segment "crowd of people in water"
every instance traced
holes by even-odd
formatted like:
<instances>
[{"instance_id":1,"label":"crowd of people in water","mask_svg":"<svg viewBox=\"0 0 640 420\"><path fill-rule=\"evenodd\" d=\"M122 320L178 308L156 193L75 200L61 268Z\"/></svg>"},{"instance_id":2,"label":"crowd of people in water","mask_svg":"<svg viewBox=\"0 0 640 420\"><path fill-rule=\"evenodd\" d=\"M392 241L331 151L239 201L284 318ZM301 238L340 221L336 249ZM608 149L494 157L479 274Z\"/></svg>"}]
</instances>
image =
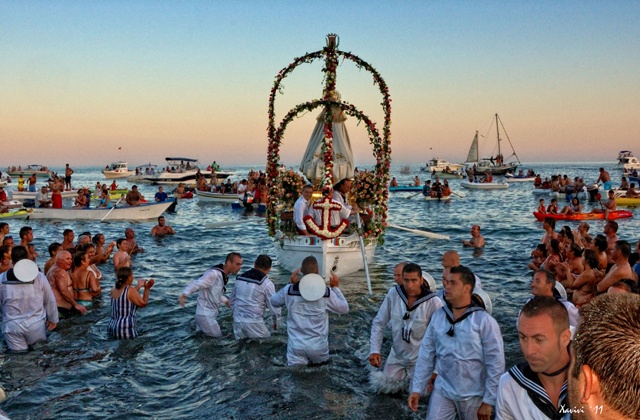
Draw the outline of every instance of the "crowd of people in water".
<instances>
[{"instance_id":1,"label":"crowd of people in water","mask_svg":"<svg viewBox=\"0 0 640 420\"><path fill-rule=\"evenodd\" d=\"M619 238L619 224L609 219L599 235L584 221L573 231L568 225L557 231L554 217L545 218L540 242L531 253L531 297L521 308L516 324L524 362L506 369L502 334L479 276L463 265L459 253L453 248L441 254L442 288L436 293L435 280L416 263L402 261L393 268L395 285L388 291L371 324L369 361L371 388L380 393L406 394L408 408L417 411L422 397L429 395L427 419L500 419L589 418L602 417L640 419L640 402L632 385L640 381L637 333L640 329L640 296L638 292L640 240L633 244ZM76 242L73 230L65 229L60 242L49 244L49 257L40 272L37 262L39 255L31 245L34 231L28 225L19 229L20 242L14 241L7 223L0 223L0 302L2 306L3 338L10 351L25 351L66 318L85 314L103 293L104 273L112 264L116 280L110 289L111 319L108 325L109 336L120 339L137 337L136 310L147 306L155 279L135 279L130 255L146 251L138 246L133 228L125 229L124 236L107 244L104 234L81 233ZM185 286L177 301L184 307L190 295L196 294L195 328L210 338L223 336L217 317L222 304L232 308L234 338L267 340L283 321L282 308L287 308L287 362L289 366L320 365L329 361L329 313L347 314L350 305L340 290L340 279L332 272L328 286L319 274L319 262L310 255L291 276L289 283L277 291L269 275L273 263L269 255L258 255L251 269L241 272L244 260L239 252L230 252L222 263L213 267ZM294 221L299 235L313 235L313 226L324 226L318 215L331 209L328 219L335 230L358 211L347 200L352 180L346 179L336 183L332 197L312 201L312 185L306 185L294 207ZM471 239L461 241L463 245L482 249L486 242L479 225L471 227ZM150 234L170 235L163 216ZM236 275L235 284L227 296L226 289L230 275ZM389 354L382 355L385 336L391 340ZM272 322L264 322L268 312Z\"/></svg>"}]
</instances>

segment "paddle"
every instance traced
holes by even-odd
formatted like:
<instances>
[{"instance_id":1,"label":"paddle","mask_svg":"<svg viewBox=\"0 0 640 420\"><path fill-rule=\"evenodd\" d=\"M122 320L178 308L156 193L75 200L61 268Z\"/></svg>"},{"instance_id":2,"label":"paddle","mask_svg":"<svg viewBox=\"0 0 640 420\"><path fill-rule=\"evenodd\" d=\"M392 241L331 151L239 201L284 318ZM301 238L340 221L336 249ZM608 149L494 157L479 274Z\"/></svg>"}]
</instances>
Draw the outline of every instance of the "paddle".
<instances>
[{"instance_id":1,"label":"paddle","mask_svg":"<svg viewBox=\"0 0 640 420\"><path fill-rule=\"evenodd\" d=\"M104 222L104 221L111 213L117 206L120 202L122 200L122 196L115 204L107 213L100 221L100 222Z\"/></svg>"},{"instance_id":2,"label":"paddle","mask_svg":"<svg viewBox=\"0 0 640 420\"><path fill-rule=\"evenodd\" d=\"M459 198L463 198L465 197L453 191L451 191L451 194L453 194L459 197Z\"/></svg>"},{"instance_id":3,"label":"paddle","mask_svg":"<svg viewBox=\"0 0 640 420\"><path fill-rule=\"evenodd\" d=\"M433 239L441 239L448 240L451 238L448 236L434 233L422 230L412 229L392 224L388 224L387 227L394 228L400 230L407 231L415 234Z\"/></svg>"},{"instance_id":4,"label":"paddle","mask_svg":"<svg viewBox=\"0 0 640 420\"><path fill-rule=\"evenodd\" d=\"M368 290L369 294L372 294L371 282L369 272L366 255L364 241L361 235L359 235L359 239L361 250L365 272ZM356 213L356 217L357 225L358 229L361 229L362 225L360 215L359 213Z\"/></svg>"},{"instance_id":5,"label":"paddle","mask_svg":"<svg viewBox=\"0 0 640 420\"><path fill-rule=\"evenodd\" d=\"M260 220L264 220L264 219L260 217L256 217L254 218L249 220L245 219L239 220L230 220L214 223L207 223L204 225L206 229L207 228L213 229L223 227L238 225L256 221Z\"/></svg>"},{"instance_id":6,"label":"paddle","mask_svg":"<svg viewBox=\"0 0 640 420\"><path fill-rule=\"evenodd\" d=\"M422 194L422 192L417 192L419 193L416 193L406 197L406 199L410 199L420 194Z\"/></svg>"},{"instance_id":7,"label":"paddle","mask_svg":"<svg viewBox=\"0 0 640 420\"><path fill-rule=\"evenodd\" d=\"M595 198L597 199L601 206L601 208L604 214L605 210L603 204L601 201L601 194L599 193L597 193Z\"/></svg>"}]
</instances>

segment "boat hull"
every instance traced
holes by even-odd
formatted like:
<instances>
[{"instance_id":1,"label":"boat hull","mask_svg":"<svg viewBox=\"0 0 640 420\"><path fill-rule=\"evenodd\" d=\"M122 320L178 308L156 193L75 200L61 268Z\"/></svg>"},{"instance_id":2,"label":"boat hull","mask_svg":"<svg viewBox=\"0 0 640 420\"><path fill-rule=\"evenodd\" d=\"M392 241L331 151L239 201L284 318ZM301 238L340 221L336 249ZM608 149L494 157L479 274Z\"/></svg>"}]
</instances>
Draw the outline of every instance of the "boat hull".
<instances>
[{"instance_id":1,"label":"boat hull","mask_svg":"<svg viewBox=\"0 0 640 420\"><path fill-rule=\"evenodd\" d=\"M410 186L404 185L406 186L389 187L389 191L392 192L415 192L422 191L424 187L420 186Z\"/></svg>"},{"instance_id":2,"label":"boat hull","mask_svg":"<svg viewBox=\"0 0 640 420\"><path fill-rule=\"evenodd\" d=\"M35 174L37 178L50 178L52 172L48 171L38 171L28 170L24 170L22 171L11 171L7 172L8 175L12 177L18 177L22 174L24 178L28 178L29 177L33 174Z\"/></svg>"},{"instance_id":3,"label":"boat hull","mask_svg":"<svg viewBox=\"0 0 640 420\"><path fill-rule=\"evenodd\" d=\"M327 279L334 266L334 271L338 277L351 275L364 268L363 258L359 240L357 235L335 238L331 240L322 240L314 236L300 236L290 239L281 234L274 244L276 253L280 266L292 272L300 268L303 260L309 256L315 256L319 264L319 273ZM371 263L375 254L376 240L374 239L365 245L366 263Z\"/></svg>"},{"instance_id":4,"label":"boat hull","mask_svg":"<svg viewBox=\"0 0 640 420\"><path fill-rule=\"evenodd\" d=\"M29 200L35 200L37 192L20 191L12 191L12 196L13 200L22 201ZM61 194L63 199L68 198L74 198L77 194L77 190L75 191L62 191ZM49 192L49 197L51 197L51 192Z\"/></svg>"},{"instance_id":5,"label":"boat hull","mask_svg":"<svg viewBox=\"0 0 640 420\"><path fill-rule=\"evenodd\" d=\"M195 191L200 201L206 202L229 203L238 202L238 194L226 194L216 193L205 191Z\"/></svg>"},{"instance_id":6,"label":"boat hull","mask_svg":"<svg viewBox=\"0 0 640 420\"><path fill-rule=\"evenodd\" d=\"M593 213L565 214L553 214L545 213L533 212L534 217L539 221L543 221L547 217L551 217L556 220L593 220L604 219L604 213ZM629 218L633 216L632 212L625 210L617 210L609 213L608 219L610 220L626 218Z\"/></svg>"},{"instance_id":7,"label":"boat hull","mask_svg":"<svg viewBox=\"0 0 640 420\"><path fill-rule=\"evenodd\" d=\"M448 201L451 199L451 195L446 195L448 196L443 196L439 198L438 197L426 196L422 197L427 201Z\"/></svg>"},{"instance_id":8,"label":"boat hull","mask_svg":"<svg viewBox=\"0 0 640 420\"><path fill-rule=\"evenodd\" d=\"M30 211L22 209L18 210L15 210L4 213L0 213L0 221L8 220L9 219L16 220L16 219L20 220L24 220L28 218L30 214Z\"/></svg>"},{"instance_id":9,"label":"boat hull","mask_svg":"<svg viewBox=\"0 0 640 420\"><path fill-rule=\"evenodd\" d=\"M502 181L498 182L480 183L470 182L468 180L464 180L459 184L463 187L469 189L485 190L502 189L507 189L510 185L507 183Z\"/></svg>"},{"instance_id":10,"label":"boat hull","mask_svg":"<svg viewBox=\"0 0 640 420\"><path fill-rule=\"evenodd\" d=\"M178 173L173 173L163 172L154 176L143 176L142 181L157 185L170 184L189 183L195 183L197 170L187 170L189 171ZM227 178L233 174L229 172L216 172L216 179L222 180ZM211 173L201 172L205 179L211 179Z\"/></svg>"},{"instance_id":11,"label":"boat hull","mask_svg":"<svg viewBox=\"0 0 640 420\"><path fill-rule=\"evenodd\" d=\"M135 175L135 171L108 171L104 170L102 172L106 179L116 179L127 178L132 176Z\"/></svg>"},{"instance_id":12,"label":"boat hull","mask_svg":"<svg viewBox=\"0 0 640 420\"><path fill-rule=\"evenodd\" d=\"M65 208L59 209L34 207L29 219L81 220L124 220L128 221L153 219L158 217L168 210L170 206L174 205L174 202L169 201L160 203L142 204L139 206L131 206L118 207L113 209L105 208Z\"/></svg>"},{"instance_id":13,"label":"boat hull","mask_svg":"<svg viewBox=\"0 0 640 420\"><path fill-rule=\"evenodd\" d=\"M438 172L434 174L432 172L431 178L435 178L448 179L461 179L465 176L459 173L442 172Z\"/></svg>"},{"instance_id":14,"label":"boat hull","mask_svg":"<svg viewBox=\"0 0 640 420\"><path fill-rule=\"evenodd\" d=\"M626 206L640 206L640 197L636 198L622 197L618 197L620 198L616 198L616 201L617 205Z\"/></svg>"},{"instance_id":15,"label":"boat hull","mask_svg":"<svg viewBox=\"0 0 640 420\"><path fill-rule=\"evenodd\" d=\"M509 182L531 182L535 181L535 177L528 177L522 176L524 177L514 176L509 174L505 174L505 179L506 177Z\"/></svg>"}]
</instances>

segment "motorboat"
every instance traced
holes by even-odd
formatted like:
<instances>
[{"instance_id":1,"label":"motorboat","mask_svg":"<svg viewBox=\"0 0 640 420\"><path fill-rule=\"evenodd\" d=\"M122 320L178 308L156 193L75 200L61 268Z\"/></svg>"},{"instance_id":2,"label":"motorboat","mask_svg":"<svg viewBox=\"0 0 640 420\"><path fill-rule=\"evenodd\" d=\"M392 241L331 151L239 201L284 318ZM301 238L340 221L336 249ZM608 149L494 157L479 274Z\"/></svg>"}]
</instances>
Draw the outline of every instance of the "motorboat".
<instances>
[{"instance_id":1,"label":"motorboat","mask_svg":"<svg viewBox=\"0 0 640 420\"><path fill-rule=\"evenodd\" d=\"M166 201L157 203L144 203L137 206L131 206L125 205L121 207L105 208L79 208L75 207L61 208L35 207L30 214L30 219L80 220L92 220L107 221L117 220L130 221L139 220L156 219L166 211L170 211L171 207L175 208L177 201Z\"/></svg>"},{"instance_id":2,"label":"motorboat","mask_svg":"<svg viewBox=\"0 0 640 420\"><path fill-rule=\"evenodd\" d=\"M136 173L128 168L128 162L118 161L111 164L105 168L102 172L106 179L115 179L126 178Z\"/></svg>"},{"instance_id":3,"label":"motorboat","mask_svg":"<svg viewBox=\"0 0 640 420\"><path fill-rule=\"evenodd\" d=\"M497 148L498 154L494 157L479 159L479 150L478 131L476 131L465 162L469 171L473 169L474 174L480 174L488 172L493 175L504 175L509 172L514 173L520 163L519 159L497 113L496 112L495 117L497 140ZM504 133L512 149L512 154L506 160L503 156L501 146L502 140L499 127L502 127ZM515 157L515 161L507 163L506 161L511 157Z\"/></svg>"},{"instance_id":4,"label":"motorboat","mask_svg":"<svg viewBox=\"0 0 640 420\"><path fill-rule=\"evenodd\" d=\"M636 157L635 157L631 151L624 150L619 152L618 157L618 162L617 166L621 168L626 171L640 170L640 160Z\"/></svg>"},{"instance_id":5,"label":"motorboat","mask_svg":"<svg viewBox=\"0 0 640 420\"><path fill-rule=\"evenodd\" d=\"M32 164L22 168L20 165L17 169L14 165L10 168L7 168L7 172L9 176L16 177L22 174L24 178L29 177L34 174L38 177L43 178L49 178L51 175L51 171L45 166L37 164Z\"/></svg>"},{"instance_id":6,"label":"motorboat","mask_svg":"<svg viewBox=\"0 0 640 420\"><path fill-rule=\"evenodd\" d=\"M38 192L21 191L11 191L6 194L14 200L22 202L26 200L35 200L36 196L37 196ZM74 198L77 194L77 190L73 190L69 191L65 190L66 191L59 191L63 199L68 198ZM49 191L50 197L53 191Z\"/></svg>"},{"instance_id":7,"label":"motorboat","mask_svg":"<svg viewBox=\"0 0 640 420\"><path fill-rule=\"evenodd\" d=\"M211 172L202 172L197 159L181 157L166 157L167 165L163 171L143 176L141 180L156 184L167 184L194 183L199 174L207 179L211 178ZM229 172L220 171L216 173L216 179L223 180L233 174Z\"/></svg>"},{"instance_id":8,"label":"motorboat","mask_svg":"<svg viewBox=\"0 0 640 420\"><path fill-rule=\"evenodd\" d=\"M421 171L425 172L434 173L446 172L447 173L455 173L465 166L464 164L455 164L451 163L446 160L435 157L426 163L424 167L421 168Z\"/></svg>"},{"instance_id":9,"label":"motorboat","mask_svg":"<svg viewBox=\"0 0 640 420\"><path fill-rule=\"evenodd\" d=\"M152 176L156 175L157 169L157 165L149 163L150 164L145 164L136 166L134 174L127 177L127 182L134 183L151 183L143 179L144 176Z\"/></svg>"},{"instance_id":10,"label":"motorboat","mask_svg":"<svg viewBox=\"0 0 640 420\"><path fill-rule=\"evenodd\" d=\"M505 189L509 187L508 183L504 181L488 182L472 182L468 180L464 180L460 182L461 186L468 189L486 190Z\"/></svg>"}]
</instances>

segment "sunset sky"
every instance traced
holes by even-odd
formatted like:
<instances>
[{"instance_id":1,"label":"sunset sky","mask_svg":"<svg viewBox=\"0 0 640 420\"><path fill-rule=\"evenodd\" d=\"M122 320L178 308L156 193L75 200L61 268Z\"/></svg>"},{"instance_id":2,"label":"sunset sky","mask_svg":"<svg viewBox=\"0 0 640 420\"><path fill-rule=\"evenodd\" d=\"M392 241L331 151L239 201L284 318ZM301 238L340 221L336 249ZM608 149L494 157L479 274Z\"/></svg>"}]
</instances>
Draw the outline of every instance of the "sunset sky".
<instances>
[{"instance_id":1,"label":"sunset sky","mask_svg":"<svg viewBox=\"0 0 640 420\"><path fill-rule=\"evenodd\" d=\"M630 149L640 155L640 1L348 1L157 1L29 1L5 0L0 3L0 166L36 163L52 166L91 166L125 159L132 166L147 162L162 164L165 156L178 155L226 165L265 165L268 97L275 75L297 57L323 48L326 34L334 32L340 36L339 50L350 51L373 65L388 82L392 99L392 155L394 164L418 164L436 156L455 162L464 160L476 129L489 140L480 142L480 154L487 157L494 154L495 125L488 131L497 111L522 162L571 161L614 161L619 150ZM369 74L344 61L338 71L338 88L343 98L382 124L381 97ZM296 104L322 96L321 61L305 66L284 81L284 94L275 102L278 122ZM309 114L288 126L282 152L284 163L298 165L317 116ZM374 161L364 127L348 122L357 164L364 165Z\"/></svg>"}]
</instances>

